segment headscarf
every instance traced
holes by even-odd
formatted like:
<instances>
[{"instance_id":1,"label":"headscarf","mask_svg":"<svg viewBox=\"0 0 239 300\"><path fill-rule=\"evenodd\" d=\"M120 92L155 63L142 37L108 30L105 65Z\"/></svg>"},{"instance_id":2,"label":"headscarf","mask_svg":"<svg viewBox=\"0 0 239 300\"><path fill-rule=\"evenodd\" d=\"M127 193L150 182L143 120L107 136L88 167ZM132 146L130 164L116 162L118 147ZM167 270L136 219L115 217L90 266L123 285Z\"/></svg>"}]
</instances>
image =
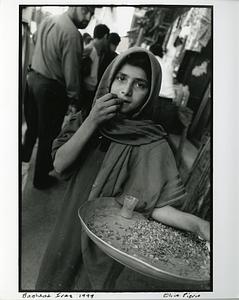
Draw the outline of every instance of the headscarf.
<instances>
[{"instance_id":1,"label":"headscarf","mask_svg":"<svg viewBox=\"0 0 239 300\"><path fill-rule=\"evenodd\" d=\"M95 98L95 100L109 92L113 80L117 72L124 64L126 57L130 54L141 52L146 54L149 58L151 69L151 84L148 96L145 102L139 110L129 119L120 119L116 118L100 129L102 135L111 141L110 145L89 196L89 200L93 200L97 197L106 196L115 196L126 192L140 199L139 207L143 205L145 198L149 204L148 211L149 213L160 199L160 205L178 200L177 199L178 191L180 192L180 198L183 192L177 176L178 174L173 156L164 137L166 134L163 129L159 124L155 124L150 119L155 101L158 101L158 97L161 81L161 69L156 57L146 50L137 47L130 49L117 57L106 70L99 85ZM170 188L167 193L167 197L160 197L163 188L167 187L167 182L170 183Z\"/></svg>"},{"instance_id":2,"label":"headscarf","mask_svg":"<svg viewBox=\"0 0 239 300\"><path fill-rule=\"evenodd\" d=\"M111 85L117 73L124 64L128 56L137 53L143 53L146 57L148 57L151 69L150 88L147 99L137 112L133 114L129 120L128 118L116 117L102 126L100 131L102 135L109 139L118 143L132 145L141 145L162 139L166 134L161 125L155 124L152 120L154 107L157 100L158 102L158 96L161 85L162 74L160 64L152 53L140 47L133 47L119 55L113 60L104 73L98 87L93 104L94 105L97 99L110 92Z\"/></svg>"}]
</instances>

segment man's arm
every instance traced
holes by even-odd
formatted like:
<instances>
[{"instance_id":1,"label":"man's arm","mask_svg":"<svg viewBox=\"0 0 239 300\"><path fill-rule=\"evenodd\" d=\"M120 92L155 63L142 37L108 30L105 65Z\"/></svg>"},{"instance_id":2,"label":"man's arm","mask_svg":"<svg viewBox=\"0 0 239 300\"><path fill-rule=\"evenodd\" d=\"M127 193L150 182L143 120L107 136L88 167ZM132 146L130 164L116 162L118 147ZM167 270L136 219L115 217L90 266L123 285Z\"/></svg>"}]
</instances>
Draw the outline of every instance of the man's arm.
<instances>
[{"instance_id":1,"label":"man's arm","mask_svg":"<svg viewBox=\"0 0 239 300\"><path fill-rule=\"evenodd\" d=\"M80 88L81 88L82 58L82 47L80 34L79 32L79 36L75 36L69 35L69 37L65 37L62 47L62 68L67 92L67 96L72 104L76 104L74 103L79 100Z\"/></svg>"},{"instance_id":2,"label":"man's arm","mask_svg":"<svg viewBox=\"0 0 239 300\"><path fill-rule=\"evenodd\" d=\"M210 241L210 226L209 222L189 213L183 212L177 209L170 206L165 206L161 208L155 208L152 213L151 217L157 221L158 221L167 225L188 231L194 232L195 234L208 241Z\"/></svg>"}]
</instances>

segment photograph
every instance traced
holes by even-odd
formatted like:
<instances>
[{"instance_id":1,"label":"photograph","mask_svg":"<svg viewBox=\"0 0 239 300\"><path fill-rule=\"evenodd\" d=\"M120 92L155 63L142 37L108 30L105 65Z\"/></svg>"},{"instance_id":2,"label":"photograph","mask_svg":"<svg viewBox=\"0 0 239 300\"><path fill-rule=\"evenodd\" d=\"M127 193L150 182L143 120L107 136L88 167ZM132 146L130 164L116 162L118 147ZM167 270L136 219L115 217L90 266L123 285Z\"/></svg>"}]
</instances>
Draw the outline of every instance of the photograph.
<instances>
[{"instance_id":1,"label":"photograph","mask_svg":"<svg viewBox=\"0 0 239 300\"><path fill-rule=\"evenodd\" d=\"M95 5L81 6L49 5L19 5L19 188L19 257L18 286L19 292L56 293L123 293L161 293L194 292L212 292L214 283L213 260L213 128L213 26L214 9L212 5L165 5Z\"/></svg>"}]
</instances>

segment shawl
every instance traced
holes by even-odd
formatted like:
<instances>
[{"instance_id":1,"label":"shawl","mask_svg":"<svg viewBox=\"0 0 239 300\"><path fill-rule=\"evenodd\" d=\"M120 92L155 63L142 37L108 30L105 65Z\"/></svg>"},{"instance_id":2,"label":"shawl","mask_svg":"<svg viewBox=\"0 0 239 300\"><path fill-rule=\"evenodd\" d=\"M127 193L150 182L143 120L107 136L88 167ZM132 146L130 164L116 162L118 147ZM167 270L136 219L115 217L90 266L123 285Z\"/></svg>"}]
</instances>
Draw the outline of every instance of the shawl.
<instances>
[{"instance_id":1,"label":"shawl","mask_svg":"<svg viewBox=\"0 0 239 300\"><path fill-rule=\"evenodd\" d=\"M148 57L151 69L150 88L148 96L141 108L129 119L120 118L116 118L101 127L100 131L103 136L111 141L110 146L103 161L102 166L98 174L89 196L89 200L102 196L117 196L125 191L127 186L127 192L135 196L140 199L137 209L140 209L145 206L149 208L143 212L147 214L150 213L155 205L160 206L160 199L164 204L168 201L177 200L177 197L174 198L170 195L164 199L160 196L162 189L168 181L173 182L172 188L173 194L177 189L177 195L181 196L184 192L179 180L174 161L173 155L168 154L170 150L164 138L167 135L161 125L155 123L151 120L154 107L158 98L161 82L161 67L154 55L144 49L137 47L133 47L116 58L105 71L96 93L93 106L98 98L109 92L114 77L125 61L127 56L136 53L142 53ZM163 157L166 162L170 155L167 168L163 168ZM130 179L132 169L134 174L134 180ZM147 206L147 202L152 205Z\"/></svg>"}]
</instances>

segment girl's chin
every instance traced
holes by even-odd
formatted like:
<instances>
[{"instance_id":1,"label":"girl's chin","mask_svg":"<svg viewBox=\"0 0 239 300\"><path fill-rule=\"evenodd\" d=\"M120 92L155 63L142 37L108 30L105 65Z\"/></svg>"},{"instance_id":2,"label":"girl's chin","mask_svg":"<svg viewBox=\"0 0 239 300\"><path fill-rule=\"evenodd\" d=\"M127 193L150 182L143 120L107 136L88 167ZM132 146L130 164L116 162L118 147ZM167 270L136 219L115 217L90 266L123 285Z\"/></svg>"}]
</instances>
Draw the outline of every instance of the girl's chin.
<instances>
[{"instance_id":1,"label":"girl's chin","mask_svg":"<svg viewBox=\"0 0 239 300\"><path fill-rule=\"evenodd\" d=\"M117 114L117 118L121 119L130 118L131 118L131 116L135 113L133 112L129 111L131 112L125 111L119 111Z\"/></svg>"},{"instance_id":2,"label":"girl's chin","mask_svg":"<svg viewBox=\"0 0 239 300\"><path fill-rule=\"evenodd\" d=\"M130 111L123 109L119 111L120 116L121 115L125 115L126 116L131 114L131 111Z\"/></svg>"},{"instance_id":3,"label":"girl's chin","mask_svg":"<svg viewBox=\"0 0 239 300\"><path fill-rule=\"evenodd\" d=\"M127 105L123 106L122 106L119 111L121 114L127 115L131 115L135 113L138 109L139 108L134 108L130 107Z\"/></svg>"},{"instance_id":4,"label":"girl's chin","mask_svg":"<svg viewBox=\"0 0 239 300\"><path fill-rule=\"evenodd\" d=\"M123 114L126 114L131 113L131 110L128 103L123 103L120 108L120 112Z\"/></svg>"}]
</instances>

